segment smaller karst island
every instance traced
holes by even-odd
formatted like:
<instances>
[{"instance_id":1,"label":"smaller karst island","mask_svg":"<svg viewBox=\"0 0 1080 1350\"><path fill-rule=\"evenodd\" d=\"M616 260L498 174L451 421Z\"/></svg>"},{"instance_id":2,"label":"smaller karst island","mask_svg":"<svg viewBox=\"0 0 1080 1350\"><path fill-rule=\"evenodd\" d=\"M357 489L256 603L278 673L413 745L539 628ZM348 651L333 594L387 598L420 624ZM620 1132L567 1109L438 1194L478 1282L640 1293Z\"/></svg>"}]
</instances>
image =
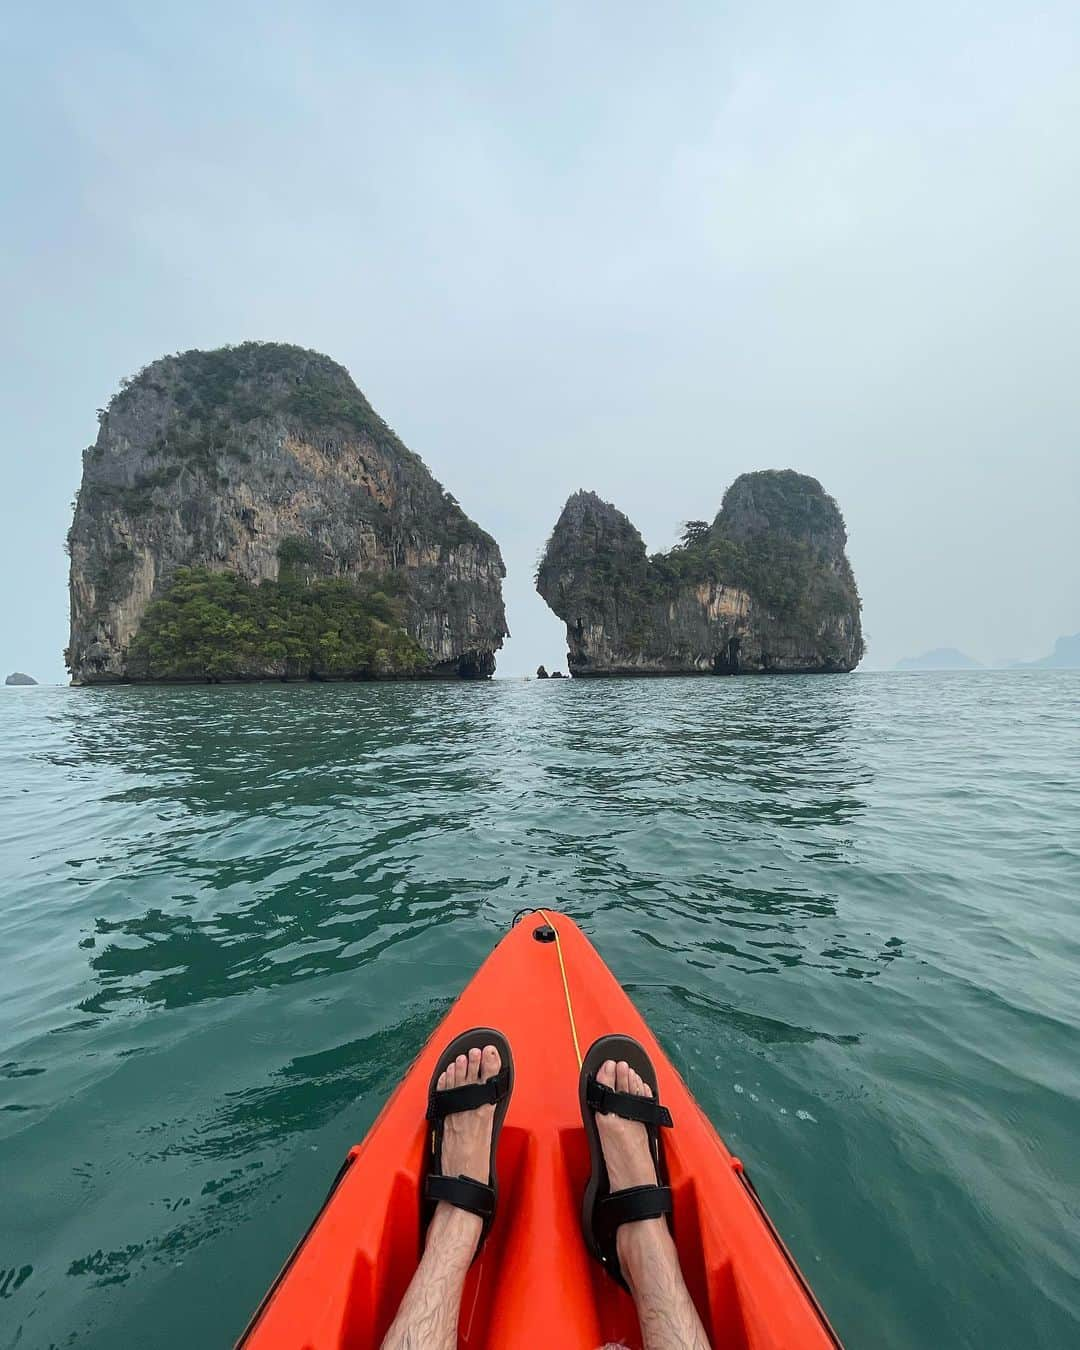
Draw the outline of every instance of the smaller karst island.
<instances>
[{"instance_id":1,"label":"smaller karst island","mask_svg":"<svg viewBox=\"0 0 1080 1350\"><path fill-rule=\"evenodd\" d=\"M374 411L343 366L318 353L287 344L246 342L236 346L163 357L126 382L99 415L99 435L83 454L82 480L69 533L71 632L66 657L73 684L489 678L507 630L502 591L505 570L499 548ZM849 671L862 656L859 597L845 551L846 534L839 508L815 480L787 470L745 474L733 483L714 522L689 521L679 547L648 556L641 536L624 515L592 493L578 492L565 504L539 568L536 589L567 626L568 670L576 676Z\"/></svg>"},{"instance_id":2,"label":"smaller karst island","mask_svg":"<svg viewBox=\"0 0 1080 1350\"><path fill-rule=\"evenodd\" d=\"M537 591L566 626L569 670L573 676L847 672L855 668L864 651L858 591L845 551L846 531L839 507L815 479L787 470L746 473L733 482L714 521L687 521L681 544L666 553L647 554L641 535L622 512L593 493L581 491L569 498L550 538L536 576Z\"/></svg>"}]
</instances>

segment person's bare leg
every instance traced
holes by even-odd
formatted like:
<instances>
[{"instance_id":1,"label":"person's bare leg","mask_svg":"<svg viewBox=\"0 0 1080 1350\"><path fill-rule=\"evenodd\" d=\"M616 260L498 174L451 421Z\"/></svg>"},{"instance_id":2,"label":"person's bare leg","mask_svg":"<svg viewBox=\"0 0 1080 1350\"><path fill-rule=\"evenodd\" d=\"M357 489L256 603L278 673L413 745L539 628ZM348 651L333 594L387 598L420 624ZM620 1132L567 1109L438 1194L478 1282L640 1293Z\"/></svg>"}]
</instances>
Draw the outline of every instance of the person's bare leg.
<instances>
[{"instance_id":1,"label":"person's bare leg","mask_svg":"<svg viewBox=\"0 0 1080 1350\"><path fill-rule=\"evenodd\" d=\"M710 1350L709 1341L686 1286L670 1231L664 1218L625 1223L616 1236L619 1261L633 1297L641 1329L644 1350ZM639 1185L658 1184L644 1124L597 1112L596 1119L612 1192ZM624 1062L605 1061L596 1074L599 1082L618 1091L652 1097L651 1088Z\"/></svg>"},{"instance_id":2,"label":"person's bare leg","mask_svg":"<svg viewBox=\"0 0 1080 1350\"><path fill-rule=\"evenodd\" d=\"M427 1232L423 1256L382 1345L382 1350L456 1350L461 1299L465 1278L475 1252L482 1228L480 1217L444 1203L438 1203ZM489 1178L489 1160L494 1105L485 1105L471 1111L454 1113L445 1118L441 1166L445 1175L466 1175L487 1184ZM474 1048L450 1063L437 1080L438 1091L491 1078L498 1072L502 1062L494 1045Z\"/></svg>"}]
</instances>

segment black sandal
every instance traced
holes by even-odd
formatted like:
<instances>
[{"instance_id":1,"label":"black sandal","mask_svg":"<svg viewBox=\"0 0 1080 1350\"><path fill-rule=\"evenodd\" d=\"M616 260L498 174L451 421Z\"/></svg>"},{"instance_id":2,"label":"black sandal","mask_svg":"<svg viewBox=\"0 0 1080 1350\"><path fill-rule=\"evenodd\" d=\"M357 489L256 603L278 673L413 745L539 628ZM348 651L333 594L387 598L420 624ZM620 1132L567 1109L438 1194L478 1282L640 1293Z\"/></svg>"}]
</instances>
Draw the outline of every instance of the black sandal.
<instances>
[{"instance_id":1,"label":"black sandal","mask_svg":"<svg viewBox=\"0 0 1080 1350\"><path fill-rule=\"evenodd\" d=\"M631 1037L610 1034L595 1041L585 1056L579 1076L579 1099L591 1157L591 1175L584 1194L582 1221L585 1242L591 1252L623 1288L628 1288L618 1259L616 1237L622 1224L665 1216L669 1225L673 1206L659 1134L660 1128L673 1126L669 1110L660 1104L656 1072L644 1047ZM595 1116L599 1112L645 1123L658 1184L635 1186L612 1193ZM619 1092L599 1083L595 1074L606 1060L625 1061L652 1088L652 1098Z\"/></svg>"},{"instance_id":2,"label":"black sandal","mask_svg":"<svg viewBox=\"0 0 1080 1350\"><path fill-rule=\"evenodd\" d=\"M513 1059L508 1041L499 1031L482 1027L472 1029L456 1037L441 1054L430 1081L426 1116L431 1125L430 1152L423 1190L423 1226L425 1231L438 1202L443 1201L482 1218L483 1227L477 1249L478 1254L485 1240L496 1210L498 1191L496 1164L497 1145L515 1081ZM447 1176L440 1170L445 1117L492 1103L495 1108L492 1126L488 1185L463 1175ZM501 1066L497 1074L489 1080L437 1091L437 1078L457 1056L493 1044L500 1054Z\"/></svg>"}]
</instances>

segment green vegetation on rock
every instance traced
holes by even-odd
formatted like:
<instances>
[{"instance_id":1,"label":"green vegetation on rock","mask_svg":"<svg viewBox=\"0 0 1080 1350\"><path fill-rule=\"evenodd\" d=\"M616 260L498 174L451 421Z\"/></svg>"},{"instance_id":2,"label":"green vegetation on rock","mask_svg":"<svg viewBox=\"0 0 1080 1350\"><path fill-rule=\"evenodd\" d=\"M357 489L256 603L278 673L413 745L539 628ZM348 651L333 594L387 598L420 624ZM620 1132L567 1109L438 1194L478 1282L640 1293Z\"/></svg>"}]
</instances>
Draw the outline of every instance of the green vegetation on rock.
<instances>
[{"instance_id":1,"label":"green vegetation on rock","mask_svg":"<svg viewBox=\"0 0 1080 1350\"><path fill-rule=\"evenodd\" d=\"M680 543L668 551L645 556L640 537L628 521L620 534L607 533L606 546L591 559L591 583L600 591L615 589L627 598L652 602L672 599L686 586L711 583L743 589L776 618L810 633L819 627L823 617L843 614L851 605L853 582L835 569L835 532L838 513L834 502L822 492L808 493L802 476L789 471L765 471L742 477L740 485L752 480L754 500L748 509L744 499L728 497L711 525L701 520L686 521Z\"/></svg>"},{"instance_id":2,"label":"green vegetation on rock","mask_svg":"<svg viewBox=\"0 0 1080 1350\"><path fill-rule=\"evenodd\" d=\"M720 518L709 532L666 553L654 554L649 559L652 594L674 593L688 584L712 583L742 588L777 619L808 633L819 628L822 618L844 613L851 605L851 585L835 571L826 549L782 532L763 531L738 542L724 535Z\"/></svg>"},{"instance_id":3,"label":"green vegetation on rock","mask_svg":"<svg viewBox=\"0 0 1080 1350\"><path fill-rule=\"evenodd\" d=\"M395 461L438 527L447 546L476 542L495 548L494 540L462 511L456 499L432 478L422 460L404 444L371 406L344 367L321 353L284 343L250 341L209 351L194 349L157 360L126 381L100 416L106 427L113 415L129 412L150 392L172 407L164 426L147 449L162 466L139 476L131 487L98 482L94 490L133 515L144 515L158 506L152 495L155 489L172 485L184 467L209 476L210 487L227 488L231 480L220 471L228 463L248 464L269 418L283 419L306 437L333 442L364 440ZM358 518L379 518L380 504L364 493ZM106 442L100 438L90 457L100 460Z\"/></svg>"},{"instance_id":4,"label":"green vegetation on rock","mask_svg":"<svg viewBox=\"0 0 1080 1350\"><path fill-rule=\"evenodd\" d=\"M284 343L250 341L206 351L193 349L151 364L126 383L111 403L109 411L122 409L140 386L155 388L163 395L172 393L186 423L203 423L203 443L209 443L216 431L225 439L238 427L279 410L306 424L340 428L363 434L378 444L390 441L401 447L395 435L354 384L346 369L321 353ZM201 440L189 426L188 432L163 442L161 448L185 452L198 452Z\"/></svg>"},{"instance_id":5,"label":"green vegetation on rock","mask_svg":"<svg viewBox=\"0 0 1080 1350\"><path fill-rule=\"evenodd\" d=\"M177 412L155 444L154 453L205 465L222 453L244 461L250 456L245 446L245 427L276 412L302 423L365 436L377 445L390 445L409 454L359 391L344 368L323 355L285 343L247 342L210 351L191 350L152 364L126 383L105 413L122 412L140 391L154 390L163 398L173 398Z\"/></svg>"},{"instance_id":6,"label":"green vegetation on rock","mask_svg":"<svg viewBox=\"0 0 1080 1350\"><path fill-rule=\"evenodd\" d=\"M304 582L289 571L279 580L252 585L233 573L215 572L202 568L180 568L167 592L149 607L127 655L132 677L157 680L265 678L269 672L291 679L371 679L400 677L422 672L430 660L402 626L402 581L392 574Z\"/></svg>"},{"instance_id":7,"label":"green vegetation on rock","mask_svg":"<svg viewBox=\"0 0 1080 1350\"><path fill-rule=\"evenodd\" d=\"M90 580L94 588L96 607L100 610L121 596L129 586L135 569L135 556L127 545L121 544L116 547L114 552L100 559L97 566L90 576Z\"/></svg>"},{"instance_id":8,"label":"green vegetation on rock","mask_svg":"<svg viewBox=\"0 0 1080 1350\"><path fill-rule=\"evenodd\" d=\"M309 539L296 536L290 536L283 540L278 547L277 552L282 574L292 573L301 568L314 566L318 560L318 552L313 542Z\"/></svg>"}]
</instances>

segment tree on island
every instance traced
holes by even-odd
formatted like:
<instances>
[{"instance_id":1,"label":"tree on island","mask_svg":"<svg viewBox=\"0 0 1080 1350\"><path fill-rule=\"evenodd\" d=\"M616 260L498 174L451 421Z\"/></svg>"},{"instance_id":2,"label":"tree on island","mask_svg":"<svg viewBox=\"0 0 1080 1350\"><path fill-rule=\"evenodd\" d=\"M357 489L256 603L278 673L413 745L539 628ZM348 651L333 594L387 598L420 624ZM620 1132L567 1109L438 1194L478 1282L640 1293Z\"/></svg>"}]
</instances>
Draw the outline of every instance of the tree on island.
<instances>
[{"instance_id":1,"label":"tree on island","mask_svg":"<svg viewBox=\"0 0 1080 1350\"><path fill-rule=\"evenodd\" d=\"M679 545L677 547L685 549L693 548L704 542L710 531L710 524L703 520L689 520L683 523L683 529Z\"/></svg>"}]
</instances>

